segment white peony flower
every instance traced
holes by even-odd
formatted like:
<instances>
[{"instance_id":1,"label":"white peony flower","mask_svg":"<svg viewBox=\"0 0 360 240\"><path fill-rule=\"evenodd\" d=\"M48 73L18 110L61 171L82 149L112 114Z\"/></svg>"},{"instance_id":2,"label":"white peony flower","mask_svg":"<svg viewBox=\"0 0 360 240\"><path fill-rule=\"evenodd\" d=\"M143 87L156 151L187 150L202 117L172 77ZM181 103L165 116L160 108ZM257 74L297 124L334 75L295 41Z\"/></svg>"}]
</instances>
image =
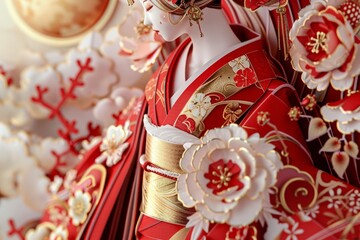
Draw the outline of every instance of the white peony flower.
<instances>
[{"instance_id":1,"label":"white peony flower","mask_svg":"<svg viewBox=\"0 0 360 240\"><path fill-rule=\"evenodd\" d=\"M194 207L206 221L221 223L225 223L235 227L245 226L255 221L261 213L265 203L265 195L269 193L267 190L275 184L278 171L283 166L278 153L274 151L275 146L265 142L265 139L260 138L259 134L254 134L248 137L246 130L234 124L222 128L210 130L201 140L200 144L183 145L188 149L186 149L180 162L181 167L185 173L180 175L177 183L178 197L185 207ZM203 225L202 221L196 221Z\"/></svg>"},{"instance_id":2,"label":"white peony flower","mask_svg":"<svg viewBox=\"0 0 360 240\"><path fill-rule=\"evenodd\" d=\"M354 81L354 77L360 74L360 68L356 67L360 65L360 53L359 44L355 42L355 34L350 24L346 19L342 12L331 6L326 6L325 2L318 1L312 3L312 5L300 13L300 18L294 24L290 32L290 39L293 43L290 52L294 69L298 71L302 72L302 79L308 88L323 91L331 84L333 88L343 91L351 87Z\"/></svg>"},{"instance_id":3,"label":"white peony flower","mask_svg":"<svg viewBox=\"0 0 360 240\"><path fill-rule=\"evenodd\" d=\"M161 56L160 55L163 49L164 41L159 34L154 31L150 26L144 24L142 11L142 7L137 4L136 3L133 7L132 11L129 11L126 17L119 27L118 32L120 36L120 56L128 58L132 62L131 69L133 70L142 73L146 72L151 69L151 68ZM136 24L134 28L134 23Z\"/></svg>"}]
</instances>

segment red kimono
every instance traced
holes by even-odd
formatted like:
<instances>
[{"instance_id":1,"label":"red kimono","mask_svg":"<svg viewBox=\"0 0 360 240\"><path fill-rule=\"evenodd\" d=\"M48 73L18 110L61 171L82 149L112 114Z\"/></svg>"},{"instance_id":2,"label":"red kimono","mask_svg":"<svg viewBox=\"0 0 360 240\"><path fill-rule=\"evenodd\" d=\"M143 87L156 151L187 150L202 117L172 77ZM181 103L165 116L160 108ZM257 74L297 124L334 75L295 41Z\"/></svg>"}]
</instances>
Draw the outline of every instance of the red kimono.
<instances>
[{"instance_id":1,"label":"red kimono","mask_svg":"<svg viewBox=\"0 0 360 240\"><path fill-rule=\"evenodd\" d=\"M99 144L87 153L79 166L76 179L62 187L47 210L40 225L52 232L60 229L69 239L131 239L135 233L138 239L189 239L193 236L209 239L334 239L358 236L357 215L360 210L360 193L357 189L314 167L302 130L291 109L300 105L295 90L288 84L264 50L259 36L237 25L234 30L242 42L210 62L188 80L188 87L173 95L171 80L182 52L191 43L188 39L178 47L150 79L145 92L146 98L135 99L117 122L126 136L121 143L123 151L115 165L108 167L94 162L103 152ZM219 159L197 170L207 172L196 176L207 182L206 186L194 181L193 185L199 186L200 198L193 190L191 180L187 180L188 186L182 185L181 178L192 176L196 164L192 162L187 169L184 165L189 151L194 148L164 141L166 133L158 135L145 131L142 122L146 111L155 130L157 126L164 126L191 135L191 139L203 139L193 153L199 154L201 148L212 141L217 141L216 137L204 139L214 133L219 133L219 139L223 138L222 132L230 131L241 132L243 137L231 136L229 143L233 149L227 152L240 152L239 164L218 154ZM214 150L202 156L211 156L223 150ZM229 201L230 195L236 194L235 189L243 192ZM180 193L182 186L189 189L187 193ZM244 145L236 149L230 142ZM262 154L270 145L271 149L266 154ZM265 165L270 161L274 158L271 166ZM189 200L183 200L188 192ZM200 227L194 223L205 223ZM141 199L140 216L138 211ZM229 196L220 197L228 192ZM141 158L142 167L138 163ZM195 156L191 161L197 161ZM262 164L252 159L258 159ZM194 203L190 208L188 203ZM180 141L187 142L187 138ZM236 178L232 176L245 176Z\"/></svg>"}]
</instances>

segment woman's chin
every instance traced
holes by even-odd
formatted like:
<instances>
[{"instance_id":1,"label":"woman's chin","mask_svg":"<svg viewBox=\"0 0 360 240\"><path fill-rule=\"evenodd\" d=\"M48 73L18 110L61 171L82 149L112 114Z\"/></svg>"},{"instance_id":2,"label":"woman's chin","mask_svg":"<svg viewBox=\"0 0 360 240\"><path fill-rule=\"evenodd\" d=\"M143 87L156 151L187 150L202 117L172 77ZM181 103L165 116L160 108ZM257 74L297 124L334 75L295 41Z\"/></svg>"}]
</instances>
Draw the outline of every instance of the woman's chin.
<instances>
[{"instance_id":1,"label":"woman's chin","mask_svg":"<svg viewBox=\"0 0 360 240\"><path fill-rule=\"evenodd\" d=\"M160 33L158 32L160 31L154 30L155 33L154 36L155 41L162 42L169 41L165 39L164 39Z\"/></svg>"}]
</instances>

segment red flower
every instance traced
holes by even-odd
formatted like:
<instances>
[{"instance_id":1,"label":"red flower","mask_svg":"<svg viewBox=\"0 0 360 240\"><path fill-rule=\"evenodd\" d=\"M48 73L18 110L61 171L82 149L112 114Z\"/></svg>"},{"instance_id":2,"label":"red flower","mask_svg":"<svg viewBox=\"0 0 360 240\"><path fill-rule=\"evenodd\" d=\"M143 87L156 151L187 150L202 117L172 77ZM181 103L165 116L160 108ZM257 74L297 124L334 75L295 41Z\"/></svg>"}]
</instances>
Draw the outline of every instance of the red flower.
<instances>
[{"instance_id":1,"label":"red flower","mask_svg":"<svg viewBox=\"0 0 360 240\"><path fill-rule=\"evenodd\" d=\"M250 68L244 68L246 69L241 70L243 69L238 70L235 76L234 75L234 80L236 84L237 87L246 87L257 82L255 81L257 80L254 71Z\"/></svg>"},{"instance_id":2,"label":"red flower","mask_svg":"<svg viewBox=\"0 0 360 240\"><path fill-rule=\"evenodd\" d=\"M209 165L209 171L204 174L205 178L209 180L209 182L207 185L208 188L213 189L213 193L216 194L223 192L230 188L237 186L237 190L244 188L244 184L238 180L240 175L241 171L240 167L236 164L235 164L230 160L229 162L225 163L223 159L221 159Z\"/></svg>"}]
</instances>

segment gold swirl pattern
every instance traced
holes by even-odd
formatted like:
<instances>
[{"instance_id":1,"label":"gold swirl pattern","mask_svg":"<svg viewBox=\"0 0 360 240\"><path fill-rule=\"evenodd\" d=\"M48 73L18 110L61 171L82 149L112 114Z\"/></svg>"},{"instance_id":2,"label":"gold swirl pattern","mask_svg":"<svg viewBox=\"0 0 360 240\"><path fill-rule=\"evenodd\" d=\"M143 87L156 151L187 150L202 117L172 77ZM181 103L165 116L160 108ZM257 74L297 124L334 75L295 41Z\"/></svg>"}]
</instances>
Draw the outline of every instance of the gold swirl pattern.
<instances>
[{"instance_id":1,"label":"gold swirl pattern","mask_svg":"<svg viewBox=\"0 0 360 240\"><path fill-rule=\"evenodd\" d=\"M284 170L297 171L296 177L291 178L286 180L282 185L279 192L280 196L280 202L284 209L290 213L293 214L300 211L312 208L316 202L318 195L317 188L312 178L307 174L300 171L294 167L287 166Z\"/></svg>"}]
</instances>

